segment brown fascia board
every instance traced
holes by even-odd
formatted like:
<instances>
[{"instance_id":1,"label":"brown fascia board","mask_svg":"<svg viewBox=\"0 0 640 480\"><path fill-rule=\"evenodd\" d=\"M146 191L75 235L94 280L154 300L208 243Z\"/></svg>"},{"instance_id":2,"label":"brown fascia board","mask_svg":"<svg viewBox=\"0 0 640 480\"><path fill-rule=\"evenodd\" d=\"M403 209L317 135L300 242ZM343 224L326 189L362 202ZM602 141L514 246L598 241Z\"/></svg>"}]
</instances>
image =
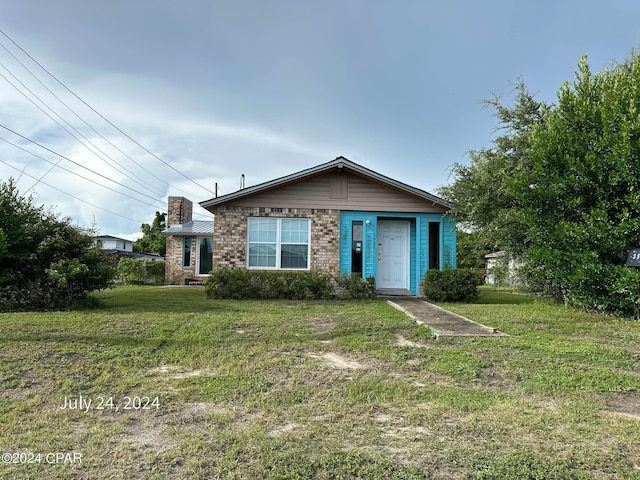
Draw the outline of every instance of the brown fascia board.
<instances>
[{"instance_id":1,"label":"brown fascia board","mask_svg":"<svg viewBox=\"0 0 640 480\"><path fill-rule=\"evenodd\" d=\"M408 185L375 172L351 161L341 156L331 161L285 176L212 199L198 203L204 208L218 206L242 198L300 181L304 179L336 170L338 171L345 170L365 178L375 181L384 185L418 197L425 200L430 201L434 204L438 204L448 208L452 208L452 204L441 198L422 190Z\"/></svg>"}]
</instances>

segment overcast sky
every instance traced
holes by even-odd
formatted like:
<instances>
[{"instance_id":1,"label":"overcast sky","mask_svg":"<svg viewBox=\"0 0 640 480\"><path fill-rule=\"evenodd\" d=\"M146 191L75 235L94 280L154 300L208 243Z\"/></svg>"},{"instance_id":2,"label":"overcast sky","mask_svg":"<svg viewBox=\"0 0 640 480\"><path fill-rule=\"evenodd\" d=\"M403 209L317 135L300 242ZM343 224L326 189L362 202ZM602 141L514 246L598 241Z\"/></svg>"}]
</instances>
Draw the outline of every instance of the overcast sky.
<instances>
[{"instance_id":1,"label":"overcast sky","mask_svg":"<svg viewBox=\"0 0 640 480\"><path fill-rule=\"evenodd\" d=\"M482 100L501 94L508 104L513 83L520 77L537 98L554 104L561 83L573 80L578 58L586 53L593 72L625 59L640 43L640 2L633 0L584 1L542 0L523 2L508 0L391 1L217 0L113 0L107 1L67 0L0 1L0 48L0 180L17 179L19 188L80 226L96 226L100 233L135 239L141 223L151 223L156 210L166 211L167 195L185 195L195 203L211 198L216 181L221 195L237 190L243 173L249 186L323 163L341 155L387 176L431 192L448 183L451 164L468 161L467 151L489 146L496 126L491 110L483 108ZM196 207L197 219L210 218L206 211ZM56 77L61 85L30 59L25 52Z\"/></svg>"}]
</instances>

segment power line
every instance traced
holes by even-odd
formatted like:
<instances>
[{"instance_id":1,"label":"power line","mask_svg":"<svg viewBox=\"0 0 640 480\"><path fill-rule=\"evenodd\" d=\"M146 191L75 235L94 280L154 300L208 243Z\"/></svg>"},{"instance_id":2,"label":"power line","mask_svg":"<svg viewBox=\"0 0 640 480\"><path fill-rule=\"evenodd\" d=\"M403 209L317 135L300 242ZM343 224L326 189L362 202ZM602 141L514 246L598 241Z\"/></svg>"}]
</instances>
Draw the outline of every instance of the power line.
<instances>
[{"instance_id":1,"label":"power line","mask_svg":"<svg viewBox=\"0 0 640 480\"><path fill-rule=\"evenodd\" d=\"M44 88L63 105L78 119L86 126L97 135L110 145L121 154L130 160L145 172L165 185L170 186L170 184L161 178L157 176L134 159L103 135L95 128L85 120L54 92L41 80L15 55L0 41L0 46L16 61ZM12 74L12 76L24 86L25 85ZM10 74L11 72L7 68L3 66ZM46 105L40 98L39 100ZM66 123L71 126L68 121ZM48 107L51 111L54 111ZM34 96L36 95L31 92ZM76 132L78 131L74 128Z\"/></svg>"},{"instance_id":2,"label":"power line","mask_svg":"<svg viewBox=\"0 0 640 480\"><path fill-rule=\"evenodd\" d=\"M104 152L73 126L52 109L24 84L18 79L0 61L0 67L4 68L8 73L49 110L64 122L94 148L107 157L118 166L130 174L130 178L120 170L112 165L102 156L97 153L71 132L63 125L40 107L5 76L0 72L0 76L30 102L50 119L92 153L104 162L113 167L120 173L131 179L135 183L149 191L157 194L160 191L155 192L143 183L137 179L138 177L125 167L109 156Z\"/></svg>"},{"instance_id":3,"label":"power line","mask_svg":"<svg viewBox=\"0 0 640 480\"><path fill-rule=\"evenodd\" d=\"M105 209L97 205L93 204L73 195L58 188L43 181L38 182L41 183L57 191L73 198L74 199L98 209L121 218L134 222L139 223L139 220L136 220ZM20 169L0 159L0 162L20 172ZM35 180L38 178L24 172L21 173Z\"/></svg>"},{"instance_id":4,"label":"power line","mask_svg":"<svg viewBox=\"0 0 640 480\"><path fill-rule=\"evenodd\" d=\"M31 60L66 90L87 107L106 122L131 141L143 150L194 184L206 191L213 194L211 190L181 172L154 153L149 150L122 130L81 98L41 64L35 59L6 33L0 28L0 33L3 35Z\"/></svg>"},{"instance_id":5,"label":"power line","mask_svg":"<svg viewBox=\"0 0 640 480\"><path fill-rule=\"evenodd\" d=\"M157 208L157 205L151 204L107 186L64 167L58 166L58 163L64 158L62 158L56 163L55 163L24 148L4 138L0 137L0 140L26 153L44 161L53 165L53 167L46 173L48 174L55 166L76 176L113 192L134 200L140 203ZM156 202L162 202L159 200L154 199ZM116 181L109 179L110 180L118 184Z\"/></svg>"},{"instance_id":6,"label":"power line","mask_svg":"<svg viewBox=\"0 0 640 480\"><path fill-rule=\"evenodd\" d=\"M156 202L165 203L158 199L150 196L142 192L138 191L89 168L63 155L58 153L51 149L9 128L4 125L0 124L0 127L29 142L39 147L88 171L96 175L133 192L148 198ZM28 153L30 152L4 139L0 138L0 139ZM137 199L136 200L145 203Z\"/></svg>"},{"instance_id":7,"label":"power line","mask_svg":"<svg viewBox=\"0 0 640 480\"><path fill-rule=\"evenodd\" d=\"M27 193L34 188L59 164L62 159L59 159L54 165L52 161L52 166L28 189L27 189L25 193ZM23 167L26 168L26 167L27 166Z\"/></svg>"},{"instance_id":8,"label":"power line","mask_svg":"<svg viewBox=\"0 0 640 480\"><path fill-rule=\"evenodd\" d=\"M88 168L49 149L28 138L23 136L1 124L1 127L50 152L59 156L60 160L56 163L32 152L19 145L4 138L0 137L0 141L4 142L34 157L42 160L53 165L34 185L27 190L27 192L35 187L37 183L45 183L41 181L55 166L74 175L108 190L143 204L163 211L166 207L166 203L162 200L153 198L146 195L118 182ZM74 164L79 166L116 184L141 195L147 196L156 202L162 204L162 207L147 202L107 186L64 167L58 165L62 159L67 160ZM198 216L204 218L210 217L195 212L193 216ZM30 175L31 178L36 178Z\"/></svg>"}]
</instances>

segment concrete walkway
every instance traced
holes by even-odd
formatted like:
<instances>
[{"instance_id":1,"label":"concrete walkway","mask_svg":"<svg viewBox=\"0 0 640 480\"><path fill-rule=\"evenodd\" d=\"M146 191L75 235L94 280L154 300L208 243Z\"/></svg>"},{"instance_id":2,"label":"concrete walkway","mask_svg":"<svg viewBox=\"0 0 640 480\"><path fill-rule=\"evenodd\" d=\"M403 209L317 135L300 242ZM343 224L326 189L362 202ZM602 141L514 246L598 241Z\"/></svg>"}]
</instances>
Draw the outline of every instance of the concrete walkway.
<instances>
[{"instance_id":1,"label":"concrete walkway","mask_svg":"<svg viewBox=\"0 0 640 480\"><path fill-rule=\"evenodd\" d=\"M493 328L481 324L415 297L395 297L383 297L389 304L403 312L412 318L419 324L424 324L428 326L436 336L436 339L442 336L455 336L472 337L476 336L493 337L509 336Z\"/></svg>"}]
</instances>

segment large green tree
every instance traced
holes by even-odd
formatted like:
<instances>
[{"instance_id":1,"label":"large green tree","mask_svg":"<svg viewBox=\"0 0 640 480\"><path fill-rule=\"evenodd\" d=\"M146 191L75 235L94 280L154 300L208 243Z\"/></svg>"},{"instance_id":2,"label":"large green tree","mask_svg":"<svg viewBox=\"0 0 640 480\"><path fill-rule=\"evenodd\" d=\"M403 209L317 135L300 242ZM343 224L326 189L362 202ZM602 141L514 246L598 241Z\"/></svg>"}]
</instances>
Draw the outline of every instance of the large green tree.
<instances>
[{"instance_id":1,"label":"large green tree","mask_svg":"<svg viewBox=\"0 0 640 480\"><path fill-rule=\"evenodd\" d=\"M521 79L514 86L514 105L505 105L499 97L484 101L486 106L494 109L494 114L498 121L497 134L490 147L469 151L470 160L469 164L455 163L452 168L453 184L439 188L439 194L455 205L456 218L468 229L478 232L475 239L479 245L488 246L494 250L506 250L516 256L522 253L526 239L519 194L514 188L514 179L528 176L532 167L528 156L533 128L544 123L544 113L548 108L544 103L536 101L533 94L528 91Z\"/></svg>"},{"instance_id":2,"label":"large green tree","mask_svg":"<svg viewBox=\"0 0 640 480\"><path fill-rule=\"evenodd\" d=\"M459 230L457 233L456 242L457 268L462 269L471 269L478 270L486 267L487 260L484 257L494 249L483 242L480 230L469 231Z\"/></svg>"},{"instance_id":3,"label":"large green tree","mask_svg":"<svg viewBox=\"0 0 640 480\"><path fill-rule=\"evenodd\" d=\"M90 292L108 287L115 273L115 263L111 257L96 246L94 232L72 225L69 219L61 219L51 211L35 204L33 198L21 195L13 181L0 182L0 311L15 310L42 310L67 308L84 299Z\"/></svg>"},{"instance_id":4,"label":"large green tree","mask_svg":"<svg viewBox=\"0 0 640 480\"><path fill-rule=\"evenodd\" d=\"M575 81L563 84L558 93L558 106L546 114L546 122L532 133L530 152L532 168L528 176L520 178L519 193L527 228L527 251L535 286L554 297L580 307L636 313L640 298L638 272L624 266L628 250L640 246L640 114L640 55L634 53L625 61L593 75L585 57L579 60Z\"/></svg>"},{"instance_id":5,"label":"large green tree","mask_svg":"<svg viewBox=\"0 0 640 480\"><path fill-rule=\"evenodd\" d=\"M470 164L453 166L454 183L439 192L455 204L458 218L480 232L481 243L503 250L526 261L529 285L536 290L571 305L591 309L613 311L640 316L640 269L625 267L625 260L630 249L640 247L640 64L640 55L634 51L625 61L610 66L595 74L591 72L586 57L580 59L574 81L564 83L558 91L557 104L551 107L534 100L522 83L517 83L514 106L503 106L497 98L486 103L495 108L500 134L494 139L490 148L470 152Z\"/></svg>"},{"instance_id":6,"label":"large green tree","mask_svg":"<svg viewBox=\"0 0 640 480\"><path fill-rule=\"evenodd\" d=\"M142 224L140 229L143 234L141 238L134 243L134 251L145 253L157 253L163 257L166 253L166 238L161 232L166 229L166 213L163 213L156 211L154 220L151 225L147 224Z\"/></svg>"}]
</instances>

